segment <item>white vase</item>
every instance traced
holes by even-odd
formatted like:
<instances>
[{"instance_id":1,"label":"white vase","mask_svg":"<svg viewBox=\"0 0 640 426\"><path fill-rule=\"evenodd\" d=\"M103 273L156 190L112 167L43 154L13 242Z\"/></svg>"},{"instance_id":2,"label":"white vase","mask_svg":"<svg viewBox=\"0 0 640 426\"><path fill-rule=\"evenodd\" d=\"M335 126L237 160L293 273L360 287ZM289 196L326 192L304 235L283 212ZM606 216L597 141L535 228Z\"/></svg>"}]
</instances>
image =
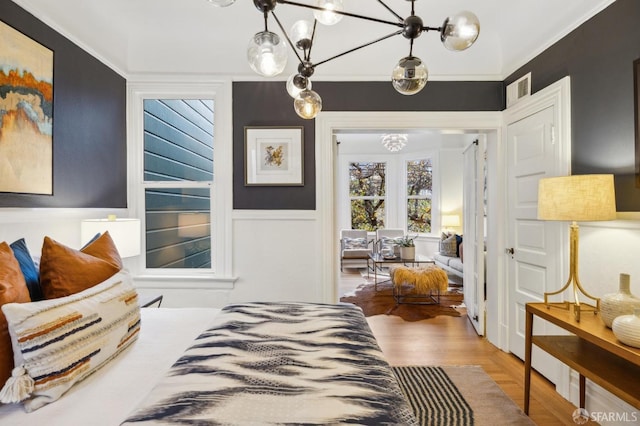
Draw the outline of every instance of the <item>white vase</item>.
<instances>
[{"instance_id":1,"label":"white vase","mask_svg":"<svg viewBox=\"0 0 640 426\"><path fill-rule=\"evenodd\" d=\"M640 348L640 308L634 309L634 314L619 316L613 320L612 329L615 336L624 344L638 348Z\"/></svg>"},{"instance_id":2,"label":"white vase","mask_svg":"<svg viewBox=\"0 0 640 426\"><path fill-rule=\"evenodd\" d=\"M632 314L636 308L640 308L640 299L630 293L630 276L627 274L620 274L619 283L619 289L618 293L607 294L601 298L600 305L600 315L601 319L606 326L611 328L613 320L618 316Z\"/></svg>"},{"instance_id":3,"label":"white vase","mask_svg":"<svg viewBox=\"0 0 640 426\"><path fill-rule=\"evenodd\" d=\"M402 259L411 259L411 260L415 259L415 246L411 247L400 247L400 254Z\"/></svg>"}]
</instances>

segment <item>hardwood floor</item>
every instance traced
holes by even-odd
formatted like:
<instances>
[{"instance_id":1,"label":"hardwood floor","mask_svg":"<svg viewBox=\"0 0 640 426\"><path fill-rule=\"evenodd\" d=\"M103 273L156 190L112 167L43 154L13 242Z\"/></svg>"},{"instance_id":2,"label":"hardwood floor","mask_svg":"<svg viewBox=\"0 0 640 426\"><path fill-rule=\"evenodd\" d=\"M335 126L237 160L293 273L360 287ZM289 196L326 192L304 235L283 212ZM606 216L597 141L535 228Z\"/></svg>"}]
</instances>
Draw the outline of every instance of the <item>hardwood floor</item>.
<instances>
[{"instance_id":1,"label":"hardwood floor","mask_svg":"<svg viewBox=\"0 0 640 426\"><path fill-rule=\"evenodd\" d=\"M523 408L524 390L524 369L523 362L513 355L502 351L477 334L466 316L459 317L441 316L432 319L416 322L406 322L395 316L378 315L368 318L368 322L384 354L391 365L480 365L501 388L519 407ZM553 385L540 375L532 375L530 417L537 425L576 425L571 416L576 407L556 393ZM345 269L341 276L339 294L351 291L364 281L357 270ZM590 421L588 424L597 424Z\"/></svg>"}]
</instances>

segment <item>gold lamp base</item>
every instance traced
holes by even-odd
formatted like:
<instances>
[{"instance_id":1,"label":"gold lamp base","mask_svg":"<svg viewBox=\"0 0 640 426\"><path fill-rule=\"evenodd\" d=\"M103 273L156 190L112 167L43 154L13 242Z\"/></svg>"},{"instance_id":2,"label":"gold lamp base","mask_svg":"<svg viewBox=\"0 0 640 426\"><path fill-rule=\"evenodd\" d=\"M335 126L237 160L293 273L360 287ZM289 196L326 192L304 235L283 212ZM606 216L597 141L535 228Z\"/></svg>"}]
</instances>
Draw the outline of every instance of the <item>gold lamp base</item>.
<instances>
[{"instance_id":1,"label":"gold lamp base","mask_svg":"<svg viewBox=\"0 0 640 426\"><path fill-rule=\"evenodd\" d=\"M547 308L554 307L570 310L573 306L574 319L579 323L580 317L582 311L591 311L596 315L600 309L600 299L587 293L580 283L577 272L579 228L575 220L570 226L570 270L568 280L564 286L557 291L544 293L544 302ZM561 302L549 302L547 297L559 294L566 290L572 285L574 297L574 302L565 301ZM579 297L579 292L595 302L595 306L580 302Z\"/></svg>"}]
</instances>

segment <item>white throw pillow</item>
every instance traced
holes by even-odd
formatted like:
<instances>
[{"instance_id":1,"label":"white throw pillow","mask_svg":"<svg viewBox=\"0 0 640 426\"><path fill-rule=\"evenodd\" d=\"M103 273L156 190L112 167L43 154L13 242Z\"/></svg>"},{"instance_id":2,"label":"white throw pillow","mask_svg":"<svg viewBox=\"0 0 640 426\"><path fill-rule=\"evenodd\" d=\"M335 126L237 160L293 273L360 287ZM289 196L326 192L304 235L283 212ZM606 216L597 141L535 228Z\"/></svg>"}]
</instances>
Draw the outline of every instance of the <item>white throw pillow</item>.
<instances>
[{"instance_id":1,"label":"white throw pillow","mask_svg":"<svg viewBox=\"0 0 640 426\"><path fill-rule=\"evenodd\" d=\"M82 380L119 354L136 339L140 328L140 311L137 294L127 271L121 271L103 282L78 293L65 297L29 303L11 303L3 305L2 309L7 319L13 347L15 367L12 376L0 392L0 401L6 403L23 402L26 411L30 412L58 399L74 384Z\"/></svg>"}]
</instances>

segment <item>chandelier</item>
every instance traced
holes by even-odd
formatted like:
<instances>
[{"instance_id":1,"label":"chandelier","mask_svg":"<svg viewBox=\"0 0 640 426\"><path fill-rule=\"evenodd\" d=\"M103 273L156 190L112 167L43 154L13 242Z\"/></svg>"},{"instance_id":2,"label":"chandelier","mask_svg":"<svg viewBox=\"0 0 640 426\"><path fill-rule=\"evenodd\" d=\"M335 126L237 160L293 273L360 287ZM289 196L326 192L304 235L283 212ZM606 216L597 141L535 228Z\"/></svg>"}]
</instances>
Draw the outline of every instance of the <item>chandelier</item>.
<instances>
[{"instance_id":1,"label":"chandelier","mask_svg":"<svg viewBox=\"0 0 640 426\"><path fill-rule=\"evenodd\" d=\"M411 11L409 16L405 18L395 12L381 0L376 1L396 18L390 21L344 11L343 0L315 0L313 5L287 0L253 0L254 6L264 15L264 30L257 33L251 38L247 51L247 56L250 67L258 74L267 77L272 77L281 73L286 66L288 45L294 52L299 62L297 72L289 77L286 84L288 93L294 98L294 109L299 116L305 119L313 119L322 110L322 101L319 95L313 90L310 78L318 66L355 51L398 35L405 37L410 43L408 56L401 58L391 73L392 84L396 91L404 95L412 95L421 91L427 83L428 71L421 59L413 55L413 41L424 32L437 31L443 44L447 49L455 51L465 50L475 42L479 34L480 26L477 18L472 12L464 11L445 19L440 27L425 26L422 19L415 14L415 0L406 0L411 2ZM311 61L311 55L317 24L332 25L340 21L345 16L390 25L399 28L392 33L337 54L329 58L316 62ZM313 10L314 21L301 20L294 23L288 34L275 13L277 4L289 5ZM284 36L285 40L273 32L269 31L267 23L270 14ZM206 0L213 4L222 7L232 5L236 0Z\"/></svg>"},{"instance_id":2,"label":"chandelier","mask_svg":"<svg viewBox=\"0 0 640 426\"><path fill-rule=\"evenodd\" d=\"M401 150L407 144L408 138L408 134L386 134L381 137L381 142L383 146L387 149L392 152L397 152Z\"/></svg>"}]
</instances>

